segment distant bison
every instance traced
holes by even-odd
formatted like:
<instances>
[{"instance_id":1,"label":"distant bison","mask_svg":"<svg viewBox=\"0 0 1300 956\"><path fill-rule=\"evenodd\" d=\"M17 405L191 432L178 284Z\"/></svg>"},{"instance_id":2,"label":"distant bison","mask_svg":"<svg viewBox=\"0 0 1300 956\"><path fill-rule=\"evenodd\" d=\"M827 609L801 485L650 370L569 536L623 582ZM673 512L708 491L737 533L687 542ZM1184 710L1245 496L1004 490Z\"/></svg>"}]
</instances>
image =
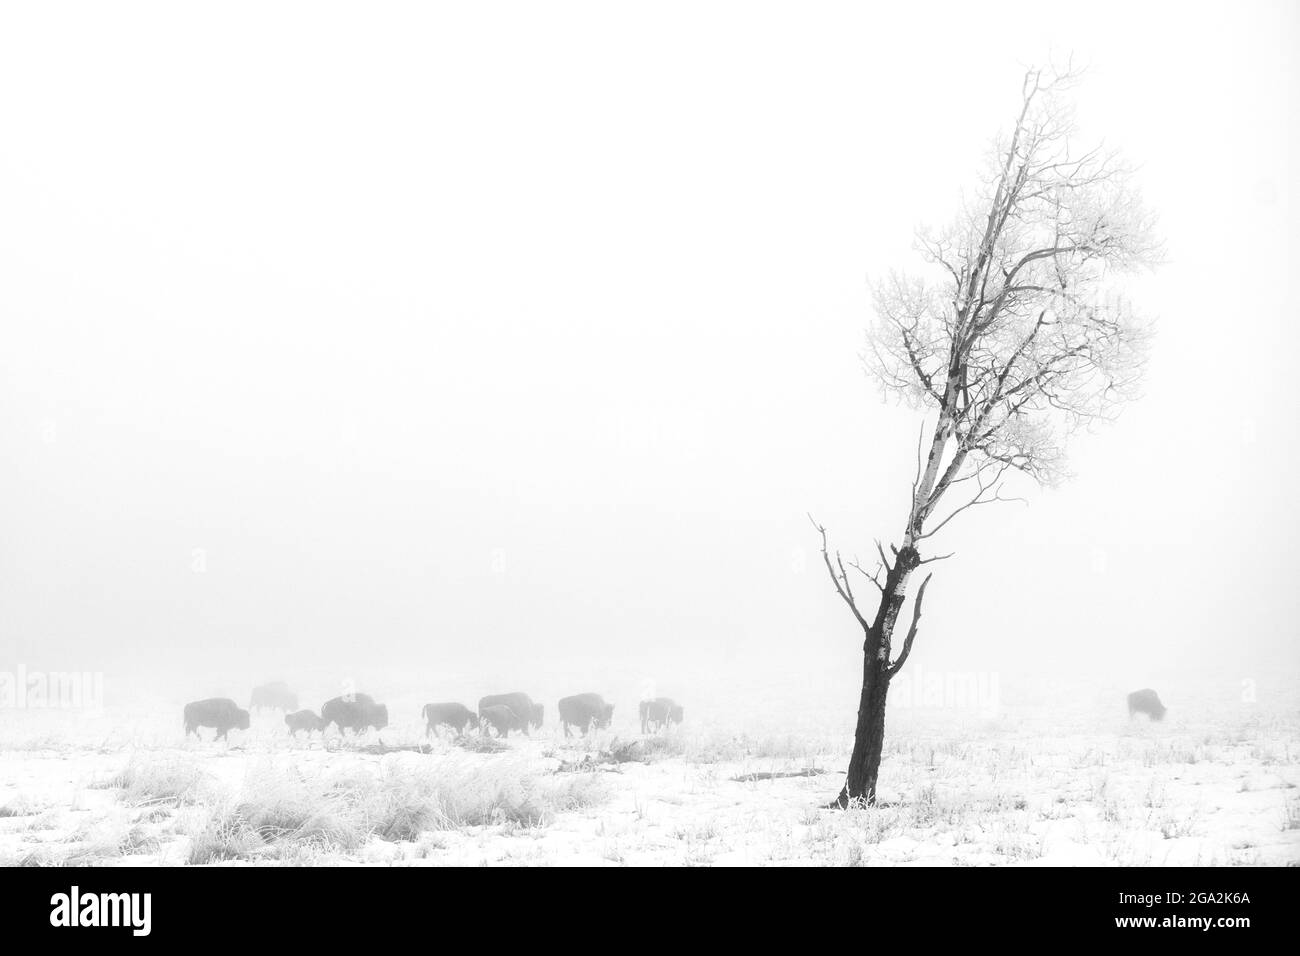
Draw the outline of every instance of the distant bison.
<instances>
[{"instance_id":1,"label":"distant bison","mask_svg":"<svg viewBox=\"0 0 1300 956\"><path fill-rule=\"evenodd\" d=\"M238 707L233 700L226 698L212 698L187 704L184 708L184 724L186 736L193 732L197 737L199 727L211 727L217 729L216 738L226 738L230 729L247 730L250 725L249 712Z\"/></svg>"},{"instance_id":2,"label":"distant bison","mask_svg":"<svg viewBox=\"0 0 1300 956\"><path fill-rule=\"evenodd\" d=\"M684 709L670 698L660 697L656 699L640 701L639 710L641 725L641 732L646 733L669 727L673 724L681 724L684 717Z\"/></svg>"},{"instance_id":3,"label":"distant bison","mask_svg":"<svg viewBox=\"0 0 1300 956\"><path fill-rule=\"evenodd\" d=\"M486 708L497 706L505 706L510 708L518 718L518 728L527 734L531 727L541 727L542 713L541 705L536 705L527 694L519 692L505 694L489 695L481 698L478 704L478 713L481 719Z\"/></svg>"},{"instance_id":4,"label":"distant bison","mask_svg":"<svg viewBox=\"0 0 1300 956\"><path fill-rule=\"evenodd\" d=\"M309 737L311 733L324 730L326 725L323 719L310 710L301 710L285 715L284 720L292 736L296 736L297 731L305 731Z\"/></svg>"},{"instance_id":5,"label":"distant bison","mask_svg":"<svg viewBox=\"0 0 1300 956\"><path fill-rule=\"evenodd\" d=\"M1147 688L1130 693L1127 699L1130 718L1138 713L1146 714L1151 720L1161 720L1166 712L1166 708L1161 702L1155 690Z\"/></svg>"},{"instance_id":6,"label":"distant bison","mask_svg":"<svg viewBox=\"0 0 1300 956\"><path fill-rule=\"evenodd\" d=\"M321 711L322 729L327 728L331 723L337 725L341 734L350 729L359 734L363 733L368 729L383 730L388 724L388 713L386 705L377 703L367 694L358 694L333 698L324 704Z\"/></svg>"},{"instance_id":7,"label":"distant bison","mask_svg":"<svg viewBox=\"0 0 1300 956\"><path fill-rule=\"evenodd\" d=\"M480 708L479 714L480 730L486 736L489 727L495 729L499 737L508 737L510 730L526 731L526 721L519 716L513 709L503 704L498 704Z\"/></svg>"},{"instance_id":8,"label":"distant bison","mask_svg":"<svg viewBox=\"0 0 1300 956\"><path fill-rule=\"evenodd\" d=\"M430 703L423 706L422 715L426 722L426 734L433 734L438 726L446 726L460 733L469 730L477 723L477 715L464 705L456 702Z\"/></svg>"},{"instance_id":9,"label":"distant bison","mask_svg":"<svg viewBox=\"0 0 1300 956\"><path fill-rule=\"evenodd\" d=\"M298 696L283 682L272 682L254 688L250 702L250 709L276 709L291 713L298 710Z\"/></svg>"},{"instance_id":10,"label":"distant bison","mask_svg":"<svg viewBox=\"0 0 1300 956\"><path fill-rule=\"evenodd\" d=\"M581 733L585 734L594 726L602 729L608 727L615 707L606 703L600 695L593 693L585 693L563 698L558 703L558 712L566 737L570 736L570 727L577 727Z\"/></svg>"}]
</instances>

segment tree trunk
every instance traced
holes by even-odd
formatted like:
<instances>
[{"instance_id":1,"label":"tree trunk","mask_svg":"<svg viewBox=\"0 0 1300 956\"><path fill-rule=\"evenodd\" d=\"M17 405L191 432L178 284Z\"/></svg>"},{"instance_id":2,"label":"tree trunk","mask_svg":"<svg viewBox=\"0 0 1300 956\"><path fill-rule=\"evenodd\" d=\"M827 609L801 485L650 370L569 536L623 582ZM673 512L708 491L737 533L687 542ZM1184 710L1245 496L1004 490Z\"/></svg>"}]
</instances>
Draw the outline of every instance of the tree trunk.
<instances>
[{"instance_id":1,"label":"tree trunk","mask_svg":"<svg viewBox=\"0 0 1300 956\"><path fill-rule=\"evenodd\" d=\"M864 675L855 735L855 742L844 785L834 804L844 809L852 801L863 801L868 804L875 804L877 781L882 754L887 693L889 688L889 677L885 668L871 655L864 661Z\"/></svg>"},{"instance_id":2,"label":"tree trunk","mask_svg":"<svg viewBox=\"0 0 1300 956\"><path fill-rule=\"evenodd\" d=\"M844 808L854 801L862 801L869 805L876 802L876 787L882 754L886 704L890 681L890 656L892 637L911 572L919 565L919 554L910 544L897 553L894 566L888 571L875 621L866 632L864 643L863 680L853 749L844 785L833 806Z\"/></svg>"}]
</instances>

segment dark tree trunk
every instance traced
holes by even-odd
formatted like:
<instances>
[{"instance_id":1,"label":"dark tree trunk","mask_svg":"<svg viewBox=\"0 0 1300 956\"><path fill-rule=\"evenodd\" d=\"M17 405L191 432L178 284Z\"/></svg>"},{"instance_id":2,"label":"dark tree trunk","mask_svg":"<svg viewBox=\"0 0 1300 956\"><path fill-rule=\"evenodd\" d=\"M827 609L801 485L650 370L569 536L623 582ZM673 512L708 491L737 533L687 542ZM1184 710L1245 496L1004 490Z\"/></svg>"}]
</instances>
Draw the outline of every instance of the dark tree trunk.
<instances>
[{"instance_id":1,"label":"dark tree trunk","mask_svg":"<svg viewBox=\"0 0 1300 956\"><path fill-rule=\"evenodd\" d=\"M890 677L877 660L868 657L864 664L864 674L855 734L855 742L844 785L836 801L841 808L847 807L851 801L864 801L868 804L874 804L880 763L882 755L886 702Z\"/></svg>"},{"instance_id":2,"label":"dark tree trunk","mask_svg":"<svg viewBox=\"0 0 1300 956\"><path fill-rule=\"evenodd\" d=\"M887 695L893 674L890 668L890 653L893 633L904 598L909 575L919 564L919 554L909 545L898 552L894 565L887 574L875 620L865 634L863 676L853 749L844 785L833 806L846 807L852 802L861 801L869 805L875 803L877 782L882 755Z\"/></svg>"}]
</instances>

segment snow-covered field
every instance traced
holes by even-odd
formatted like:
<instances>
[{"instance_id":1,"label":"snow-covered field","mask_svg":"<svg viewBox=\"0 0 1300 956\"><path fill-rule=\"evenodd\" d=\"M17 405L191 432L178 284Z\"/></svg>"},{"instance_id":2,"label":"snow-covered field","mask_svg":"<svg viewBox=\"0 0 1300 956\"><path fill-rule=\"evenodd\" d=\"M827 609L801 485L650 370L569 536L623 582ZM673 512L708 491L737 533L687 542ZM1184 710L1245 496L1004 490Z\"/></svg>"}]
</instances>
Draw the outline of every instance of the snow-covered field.
<instances>
[{"instance_id":1,"label":"snow-covered field","mask_svg":"<svg viewBox=\"0 0 1300 956\"><path fill-rule=\"evenodd\" d=\"M556 727L499 745L438 740L424 747L417 706L394 710L394 727L359 740L291 743L272 714L225 742L182 740L178 711L5 711L0 722L0 863L9 864L270 863L440 865L506 864L675 865L816 864L1280 865L1300 863L1300 713L1292 695L1271 695L1274 705L1208 697L1196 702L1165 696L1171 712L1162 724L1128 719L1112 690L1081 695L1040 687L1036 699L1011 700L993 718L958 709L892 708L878 806L847 811L820 809L838 790L850 743L846 716L770 715L736 727L703 714L665 737L645 739L627 722L585 740L565 740Z\"/></svg>"}]
</instances>

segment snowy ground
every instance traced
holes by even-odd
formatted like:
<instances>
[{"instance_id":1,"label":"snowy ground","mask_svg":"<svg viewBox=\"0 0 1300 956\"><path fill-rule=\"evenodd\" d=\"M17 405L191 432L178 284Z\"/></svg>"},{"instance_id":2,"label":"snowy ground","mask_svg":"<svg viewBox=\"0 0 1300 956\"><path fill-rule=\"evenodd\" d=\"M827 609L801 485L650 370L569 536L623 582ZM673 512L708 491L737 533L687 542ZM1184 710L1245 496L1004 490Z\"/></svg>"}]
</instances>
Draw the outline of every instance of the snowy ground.
<instances>
[{"instance_id":1,"label":"snowy ground","mask_svg":"<svg viewBox=\"0 0 1300 956\"><path fill-rule=\"evenodd\" d=\"M487 752L439 740L420 753L421 727L410 719L359 742L291 743L270 715L227 743L183 741L172 714L5 712L0 723L0 864L361 863L415 865L540 864L643 865L815 864L1279 865L1300 863L1300 713L1295 708L1221 705L1173 710L1162 724L1127 719L1109 695L1065 714L1046 704L1004 707L995 719L963 711L891 711L878 807L845 812L819 809L838 790L851 739L808 720L772 720L750 731L709 722L689 723L666 738L646 742L630 726L568 742L553 728Z\"/></svg>"}]
</instances>

